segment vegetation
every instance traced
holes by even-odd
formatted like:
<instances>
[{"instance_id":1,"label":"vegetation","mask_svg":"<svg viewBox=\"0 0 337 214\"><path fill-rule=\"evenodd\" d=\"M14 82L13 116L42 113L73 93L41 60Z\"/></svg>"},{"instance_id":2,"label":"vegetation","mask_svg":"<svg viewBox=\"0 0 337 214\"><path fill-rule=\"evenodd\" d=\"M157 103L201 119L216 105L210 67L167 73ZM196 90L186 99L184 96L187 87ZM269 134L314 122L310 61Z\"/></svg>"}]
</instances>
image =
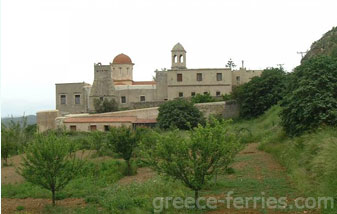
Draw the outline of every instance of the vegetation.
<instances>
[{"instance_id":1,"label":"vegetation","mask_svg":"<svg viewBox=\"0 0 337 214\"><path fill-rule=\"evenodd\" d=\"M2 137L1 146L1 155L4 160L4 164L8 166L7 159L12 155L21 154L28 143L34 136L36 132L37 128L36 129L36 124L32 125L28 125L27 120L27 118L23 116L20 121L11 120L6 124L8 125L2 124L1 133L1 139Z\"/></svg>"},{"instance_id":2,"label":"vegetation","mask_svg":"<svg viewBox=\"0 0 337 214\"><path fill-rule=\"evenodd\" d=\"M37 135L33 142L27 147L25 156L23 159L22 167L20 169L20 174L29 182L51 191L52 195L52 202L55 206L55 192L63 189L77 174L83 165L82 162L75 158L74 154L72 152L72 147L69 141L64 137L51 134L45 135Z\"/></svg>"},{"instance_id":3,"label":"vegetation","mask_svg":"<svg viewBox=\"0 0 337 214\"><path fill-rule=\"evenodd\" d=\"M163 129L168 129L174 127L184 130L188 130L198 126L198 124L204 124L205 120L201 112L190 102L183 99L178 99L166 102L159 107L159 114L157 120L159 127Z\"/></svg>"},{"instance_id":4,"label":"vegetation","mask_svg":"<svg viewBox=\"0 0 337 214\"><path fill-rule=\"evenodd\" d=\"M215 174L218 171L227 169L228 166L233 160L240 148L240 144L228 131L228 123L221 123L217 121L213 121L212 125L208 123L203 127L200 125L191 131L189 138L181 136L177 130L172 132L167 135L160 138L158 142L151 151L144 151L146 154L147 161L152 168L159 172L179 180L187 187L191 189L195 192L195 202L197 201L199 192L205 185Z\"/></svg>"},{"instance_id":5,"label":"vegetation","mask_svg":"<svg viewBox=\"0 0 337 214\"><path fill-rule=\"evenodd\" d=\"M270 69L265 69L260 77L255 77L249 82L237 87L233 93L234 98L238 101L240 108L240 117L248 119L256 117L262 114L272 106L278 103L283 97L286 86L286 74L284 70L279 68L268 68Z\"/></svg>"},{"instance_id":6,"label":"vegetation","mask_svg":"<svg viewBox=\"0 0 337 214\"><path fill-rule=\"evenodd\" d=\"M108 144L116 153L120 154L127 164L127 169L126 167L125 175L131 175L136 174L136 171L132 171L131 163L130 161L134 151L139 143L140 139L140 130L138 129L134 130L131 128L122 126L118 128L112 127L109 134L108 139L109 139Z\"/></svg>"},{"instance_id":7,"label":"vegetation","mask_svg":"<svg viewBox=\"0 0 337 214\"><path fill-rule=\"evenodd\" d=\"M317 41L316 41L312 44L310 49L307 54L303 57L302 62L303 63L308 60L319 56L328 56L337 57L337 27L333 27L331 30L326 33Z\"/></svg>"},{"instance_id":8,"label":"vegetation","mask_svg":"<svg viewBox=\"0 0 337 214\"><path fill-rule=\"evenodd\" d=\"M191 99L192 103L202 103L215 102L216 100L208 93L204 94L197 94L193 97Z\"/></svg>"},{"instance_id":9,"label":"vegetation","mask_svg":"<svg viewBox=\"0 0 337 214\"><path fill-rule=\"evenodd\" d=\"M305 61L302 65L298 66L292 74L288 88L288 92L282 103L283 110L281 111L282 124L286 132L290 135L299 135L306 131L314 130L316 128L322 125L337 126L337 59L335 58L323 56L321 57L313 58Z\"/></svg>"},{"instance_id":10,"label":"vegetation","mask_svg":"<svg viewBox=\"0 0 337 214\"><path fill-rule=\"evenodd\" d=\"M113 112L118 110L118 105L115 99L111 99L105 98L103 100L99 99L95 99L94 102L94 107L96 112L98 113Z\"/></svg>"}]
</instances>

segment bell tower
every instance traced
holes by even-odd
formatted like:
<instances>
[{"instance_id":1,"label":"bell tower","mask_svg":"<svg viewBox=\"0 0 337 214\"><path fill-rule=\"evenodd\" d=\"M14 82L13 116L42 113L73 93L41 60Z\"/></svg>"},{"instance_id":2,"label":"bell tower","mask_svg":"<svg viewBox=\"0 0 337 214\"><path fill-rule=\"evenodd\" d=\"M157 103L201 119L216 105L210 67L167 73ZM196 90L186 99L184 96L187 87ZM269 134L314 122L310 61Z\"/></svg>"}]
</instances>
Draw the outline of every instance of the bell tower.
<instances>
[{"instance_id":1,"label":"bell tower","mask_svg":"<svg viewBox=\"0 0 337 214\"><path fill-rule=\"evenodd\" d=\"M172 66L171 67L172 70L182 69L186 69L186 52L183 46L179 43L177 43L173 48L171 51Z\"/></svg>"}]
</instances>

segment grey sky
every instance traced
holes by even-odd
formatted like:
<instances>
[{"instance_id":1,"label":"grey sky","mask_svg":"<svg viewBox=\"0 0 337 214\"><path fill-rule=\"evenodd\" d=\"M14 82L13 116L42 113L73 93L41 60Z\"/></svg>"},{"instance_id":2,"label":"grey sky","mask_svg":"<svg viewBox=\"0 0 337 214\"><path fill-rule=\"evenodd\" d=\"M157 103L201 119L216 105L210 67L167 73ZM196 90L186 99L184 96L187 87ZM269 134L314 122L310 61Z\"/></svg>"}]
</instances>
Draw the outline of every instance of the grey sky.
<instances>
[{"instance_id":1,"label":"grey sky","mask_svg":"<svg viewBox=\"0 0 337 214\"><path fill-rule=\"evenodd\" d=\"M224 67L230 57L239 65L243 59L247 68L261 69L283 63L287 71L291 71L299 62L301 57L295 52L308 50L312 42L318 39L327 31L337 25L336 0L218 0L133 0L91 0L2 0L1 5L1 116L29 114L34 114L40 110L55 109L55 83L84 81L93 84L93 66L95 62L109 63L119 53L126 53L135 64L134 80L151 80L155 69L170 68L170 49L179 41L187 51L187 68Z\"/></svg>"}]
</instances>

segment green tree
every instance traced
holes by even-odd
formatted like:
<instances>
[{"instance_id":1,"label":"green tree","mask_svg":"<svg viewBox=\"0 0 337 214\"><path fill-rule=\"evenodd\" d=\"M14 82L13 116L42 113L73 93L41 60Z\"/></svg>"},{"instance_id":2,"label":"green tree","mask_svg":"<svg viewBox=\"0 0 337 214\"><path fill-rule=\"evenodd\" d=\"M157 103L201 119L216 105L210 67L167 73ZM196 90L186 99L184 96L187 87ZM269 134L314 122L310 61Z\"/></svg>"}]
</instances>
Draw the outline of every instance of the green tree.
<instances>
[{"instance_id":1,"label":"green tree","mask_svg":"<svg viewBox=\"0 0 337 214\"><path fill-rule=\"evenodd\" d=\"M200 103L215 102L215 99L208 93L204 94L196 94L196 96L192 97L191 101L193 102L191 103Z\"/></svg>"},{"instance_id":2,"label":"green tree","mask_svg":"<svg viewBox=\"0 0 337 214\"><path fill-rule=\"evenodd\" d=\"M232 59L229 59L226 65L226 67L231 69L231 70L235 68L236 66L236 65L233 61Z\"/></svg>"},{"instance_id":3,"label":"green tree","mask_svg":"<svg viewBox=\"0 0 337 214\"><path fill-rule=\"evenodd\" d=\"M167 129L171 127L178 127L176 128L187 130L191 128L195 127L199 124L205 124L205 119L202 113L190 102L183 99L178 99L166 102L159 107L159 113L157 119L158 124L160 128Z\"/></svg>"},{"instance_id":4,"label":"green tree","mask_svg":"<svg viewBox=\"0 0 337 214\"><path fill-rule=\"evenodd\" d=\"M186 186L194 191L195 199L196 201L199 196L199 192L210 179L219 171L224 171L233 160L241 147L239 142L229 130L229 121L221 122L214 120L211 124L207 123L204 127L200 125L189 132L189 137L183 136L180 131L176 130L164 135L158 135L158 140L156 144L151 144L153 145L151 150L143 150L144 154L143 155L146 161L155 171L181 181Z\"/></svg>"},{"instance_id":5,"label":"green tree","mask_svg":"<svg viewBox=\"0 0 337 214\"><path fill-rule=\"evenodd\" d=\"M121 127L112 127L108 136L108 144L113 150L115 152L121 155L124 160L126 161L127 167L125 174L127 175L131 175L133 174L131 164L131 159L134 151L136 147L137 147L140 140L140 133L137 129L133 130L134 129L127 127L123 126Z\"/></svg>"},{"instance_id":6,"label":"green tree","mask_svg":"<svg viewBox=\"0 0 337 214\"><path fill-rule=\"evenodd\" d=\"M255 77L251 79L251 81L235 88L233 94L234 98L238 101L240 108L240 116L243 118L251 118L256 117L262 114L272 106L276 104L283 98L286 86L287 80L287 76L284 70L279 68L270 68L263 71L260 77Z\"/></svg>"},{"instance_id":7,"label":"green tree","mask_svg":"<svg viewBox=\"0 0 337 214\"><path fill-rule=\"evenodd\" d=\"M282 108L281 115L282 124L286 132L290 135L299 135L306 131L312 130L322 125L326 125L337 126L337 59L332 57L324 56L307 59L299 66L295 68L295 70L291 76L289 85L288 86L287 94L281 104Z\"/></svg>"},{"instance_id":8,"label":"green tree","mask_svg":"<svg viewBox=\"0 0 337 214\"><path fill-rule=\"evenodd\" d=\"M14 130L6 128L4 125L5 124L2 124L1 135L1 156L4 160L4 165L8 166L8 159L10 156L11 155L16 153L17 147L16 141L17 137L15 134Z\"/></svg>"},{"instance_id":9,"label":"green tree","mask_svg":"<svg viewBox=\"0 0 337 214\"><path fill-rule=\"evenodd\" d=\"M55 205L55 193L63 189L79 172L83 165L83 161L77 159L72 151L73 148L68 139L64 136L57 136L54 134L46 134L44 135L40 134L35 137L33 142L29 144L25 151L26 153L21 166L19 169L19 173L29 182L51 191L52 195L52 204Z\"/></svg>"},{"instance_id":10,"label":"green tree","mask_svg":"<svg viewBox=\"0 0 337 214\"><path fill-rule=\"evenodd\" d=\"M118 105L115 99L111 99L105 98L103 100L99 99L94 99L94 106L95 110L97 113L101 113L117 111L118 109Z\"/></svg>"}]
</instances>

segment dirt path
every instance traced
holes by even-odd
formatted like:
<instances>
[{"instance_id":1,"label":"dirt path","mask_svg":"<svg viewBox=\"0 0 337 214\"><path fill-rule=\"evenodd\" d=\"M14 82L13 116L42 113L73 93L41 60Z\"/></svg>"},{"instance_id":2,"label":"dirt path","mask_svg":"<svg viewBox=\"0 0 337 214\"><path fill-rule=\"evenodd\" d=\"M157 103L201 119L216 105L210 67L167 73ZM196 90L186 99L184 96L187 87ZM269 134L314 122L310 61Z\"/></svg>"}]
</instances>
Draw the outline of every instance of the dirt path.
<instances>
[{"instance_id":1,"label":"dirt path","mask_svg":"<svg viewBox=\"0 0 337 214\"><path fill-rule=\"evenodd\" d=\"M220 176L217 184L208 191L206 191L206 195L215 197L222 200L226 198L228 192L233 190L233 199L239 197L243 198L250 197L260 197L264 196L265 198L272 197L280 198L281 197L287 197L286 201L289 206L285 210L284 208L272 209L263 208L261 203L258 203L255 208L253 204L249 204L248 206L241 209L234 208L233 203L229 206L225 203L219 203L217 209L205 212L209 214L277 214L281 213L302 214L307 214L320 213L320 211L312 209L312 210L289 208L294 206L294 199L298 197L305 197L293 187L284 168L269 154L257 149L258 144L250 144L238 154L235 161L232 165L234 169L235 173L231 175Z\"/></svg>"}]
</instances>

